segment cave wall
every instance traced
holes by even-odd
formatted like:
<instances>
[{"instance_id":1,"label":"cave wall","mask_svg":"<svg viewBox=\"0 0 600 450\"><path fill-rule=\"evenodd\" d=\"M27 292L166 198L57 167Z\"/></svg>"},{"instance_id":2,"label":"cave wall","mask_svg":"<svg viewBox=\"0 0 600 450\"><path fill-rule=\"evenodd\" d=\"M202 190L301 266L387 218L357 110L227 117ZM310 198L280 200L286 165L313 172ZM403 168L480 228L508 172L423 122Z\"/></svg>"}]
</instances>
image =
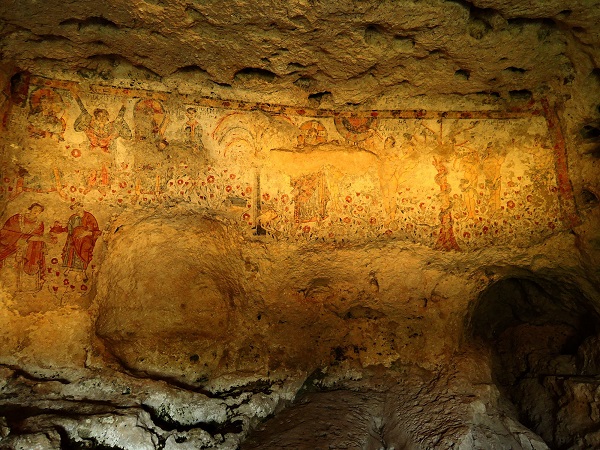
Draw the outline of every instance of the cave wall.
<instances>
[{"instance_id":1,"label":"cave wall","mask_svg":"<svg viewBox=\"0 0 600 450\"><path fill-rule=\"evenodd\" d=\"M386 247L409 243L434 252L465 255L478 250L509 246L526 249L555 236L579 222L566 165L566 150L556 113L547 100L520 99L504 109L467 100L447 111L425 110L336 111L230 101L53 79L18 73L7 88L2 179L4 233L2 277L6 301L24 308L21 298L31 298L26 307L91 309L102 334L129 329L142 330L145 320L131 321L137 311L164 316L186 331L186 315L198 313L198 322L208 321L210 333L227 329L232 309L244 310L259 289L263 302L276 300L288 289L300 305L326 295L335 300L344 295L339 283L349 284L353 296L379 292L382 269L368 256L361 271L336 263L333 256L366 244ZM275 268L265 269L264 257L276 266L287 265L288 245L313 253L335 248L328 261L318 261L319 270L307 270L291 264L286 276L301 280L298 286L281 279ZM37 221L28 222L32 204L44 208ZM168 341L176 333L168 327L160 331ZM385 296L403 298L403 293L392 294L385 288ZM176 304L184 297L192 310ZM381 355L373 361L385 362L390 356ZM354 280L368 284L359 290Z\"/></svg>"},{"instance_id":2,"label":"cave wall","mask_svg":"<svg viewBox=\"0 0 600 450\"><path fill-rule=\"evenodd\" d=\"M6 78L2 166L3 230L2 303L2 364L35 377L89 378L89 371L101 371L100 382L111 389L137 390L129 407L137 422L144 413L162 439L175 439L169 424L198 421L221 424L202 439L219 449L234 445L259 422L293 400L307 380L320 386L363 377L366 370L400 371L419 366L428 373L410 376L427 384L438 370L456 369L448 402L457 395L482 397L491 410L505 411L499 391L474 389L472 382L493 386L492 360L487 352L471 350L466 326L476 297L491 283L524 269L532 276L564 277L569 267L580 277L580 262L570 249L576 244L568 231L582 222L567 168L567 150L554 100L529 94L509 100L477 96L448 101L449 109L340 110L304 108L201 97L154 90L129 89L16 72ZM67 425L59 407L43 409L57 415L45 421L9 419L20 409L7 409L8 424L30 438L40 429L63 430L58 442L86 442L76 421ZM164 412L175 395L156 382L177 386L188 396L195 391L218 396L198 417ZM499 436L518 425L479 418L472 408L455 412L472 426L445 433L447 443L481 440L477 426L497 426ZM439 439L428 411L412 431L405 414L398 415L396 428L385 435L408 445L416 434L425 447ZM132 375L143 379L165 399L158 405L149 397L119 377ZM121 433L116 441L104 436L103 425L95 424L95 441L118 445L150 439ZM380 393L376 409L395 411L398 397ZM13 386L23 403L39 406L40 399L20 393L24 379ZM110 395L85 392L82 398L109 401ZM524 428L516 434L532 442L543 442ZM243 390L257 398L248 409ZM217 413L225 401L235 405L226 413ZM187 432L181 442L201 442ZM30 212L43 209L34 224Z\"/></svg>"},{"instance_id":3,"label":"cave wall","mask_svg":"<svg viewBox=\"0 0 600 450\"><path fill-rule=\"evenodd\" d=\"M430 1L405 5L406 15L391 14L391 4L314 5L299 16L275 7L268 13L288 18L272 24L251 8L236 10L239 23L229 24L231 9L196 4L183 12L180 3L138 2L134 12L116 8L99 15L82 2L74 9L30 16L17 6L0 5L7 26L1 30L0 125L0 448L121 448L176 449L207 448L475 448L592 448L598 445L596 320L600 296L600 228L598 148L600 76L593 26L596 9L551 2L526 5ZM166 39L183 35L174 24L191 22L185 38L202 40L215 27L225 27L210 52L189 52L191 41ZM240 51L242 29L253 49Z\"/></svg>"}]
</instances>

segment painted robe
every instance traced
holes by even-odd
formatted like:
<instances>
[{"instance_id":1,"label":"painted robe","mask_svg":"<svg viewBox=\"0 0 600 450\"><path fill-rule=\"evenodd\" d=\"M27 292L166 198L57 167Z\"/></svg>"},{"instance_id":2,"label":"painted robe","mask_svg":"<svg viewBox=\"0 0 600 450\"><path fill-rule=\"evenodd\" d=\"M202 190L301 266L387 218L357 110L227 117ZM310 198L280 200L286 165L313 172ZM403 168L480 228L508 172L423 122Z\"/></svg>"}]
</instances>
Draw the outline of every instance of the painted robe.
<instances>
[{"instance_id":1,"label":"painted robe","mask_svg":"<svg viewBox=\"0 0 600 450\"><path fill-rule=\"evenodd\" d=\"M97 239L101 234L96 218L91 213L84 211L82 216L75 214L70 217L67 227L68 234L66 242L62 252L63 266L71 268L86 270L93 256L93 250Z\"/></svg>"},{"instance_id":2,"label":"painted robe","mask_svg":"<svg viewBox=\"0 0 600 450\"><path fill-rule=\"evenodd\" d=\"M29 221L24 214L16 214L8 219L0 231L0 268L2 268L5 260L18 251L18 244L19 240L27 240L27 245L24 251L23 269L26 274L31 275L35 274L39 271L43 274L45 271L45 259L44 255L45 245L42 241L28 241L34 236L42 236L44 232L44 226L43 222Z\"/></svg>"}]
</instances>

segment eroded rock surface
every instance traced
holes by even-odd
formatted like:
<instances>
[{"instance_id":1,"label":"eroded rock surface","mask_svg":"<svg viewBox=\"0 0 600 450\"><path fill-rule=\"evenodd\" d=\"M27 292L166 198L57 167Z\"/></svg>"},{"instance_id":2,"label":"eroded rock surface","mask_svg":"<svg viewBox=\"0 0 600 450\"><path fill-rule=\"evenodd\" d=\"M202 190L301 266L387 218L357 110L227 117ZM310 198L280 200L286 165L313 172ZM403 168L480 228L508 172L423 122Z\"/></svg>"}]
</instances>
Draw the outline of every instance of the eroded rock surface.
<instances>
[{"instance_id":1,"label":"eroded rock surface","mask_svg":"<svg viewBox=\"0 0 600 450\"><path fill-rule=\"evenodd\" d=\"M374 2L217 2L136 0L132 2L1 2L0 13L0 449L8 449L388 449L586 449L600 447L599 389L600 361L600 162L600 2L507 0Z\"/></svg>"}]
</instances>

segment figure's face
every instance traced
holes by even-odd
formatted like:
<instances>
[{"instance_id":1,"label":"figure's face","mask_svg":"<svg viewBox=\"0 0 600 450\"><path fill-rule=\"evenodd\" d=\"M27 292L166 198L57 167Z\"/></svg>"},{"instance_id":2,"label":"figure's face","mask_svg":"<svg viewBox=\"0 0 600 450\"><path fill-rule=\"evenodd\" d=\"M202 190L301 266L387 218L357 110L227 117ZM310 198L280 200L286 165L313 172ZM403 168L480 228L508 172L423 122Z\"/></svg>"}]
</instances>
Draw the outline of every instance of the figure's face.
<instances>
[{"instance_id":1,"label":"figure's face","mask_svg":"<svg viewBox=\"0 0 600 450\"><path fill-rule=\"evenodd\" d=\"M74 210L75 210L76 214L80 216L83 216L84 212L84 208L83 205L77 205Z\"/></svg>"},{"instance_id":2,"label":"figure's face","mask_svg":"<svg viewBox=\"0 0 600 450\"><path fill-rule=\"evenodd\" d=\"M45 113L53 113L54 111L53 112L54 109L51 101L48 97L44 96L42 98L41 96L39 103L41 110Z\"/></svg>"},{"instance_id":3,"label":"figure's face","mask_svg":"<svg viewBox=\"0 0 600 450\"><path fill-rule=\"evenodd\" d=\"M34 206L30 211L30 215L33 219L37 219L42 212L43 211L42 208L38 206Z\"/></svg>"},{"instance_id":4,"label":"figure's face","mask_svg":"<svg viewBox=\"0 0 600 450\"><path fill-rule=\"evenodd\" d=\"M96 122L100 124L101 125L105 125L109 120L108 112L104 109L100 109L95 111L94 115Z\"/></svg>"}]
</instances>

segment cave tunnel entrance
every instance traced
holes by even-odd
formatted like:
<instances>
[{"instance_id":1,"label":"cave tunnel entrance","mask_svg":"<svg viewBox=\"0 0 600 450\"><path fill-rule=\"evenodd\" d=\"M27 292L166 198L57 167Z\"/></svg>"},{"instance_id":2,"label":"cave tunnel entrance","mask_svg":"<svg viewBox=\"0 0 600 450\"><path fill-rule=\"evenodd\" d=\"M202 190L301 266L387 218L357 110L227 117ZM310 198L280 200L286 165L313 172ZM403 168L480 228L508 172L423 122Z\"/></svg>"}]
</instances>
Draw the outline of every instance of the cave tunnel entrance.
<instances>
[{"instance_id":1,"label":"cave tunnel entrance","mask_svg":"<svg viewBox=\"0 0 600 450\"><path fill-rule=\"evenodd\" d=\"M592 303L576 285L531 276L502 279L489 286L480 296L473 309L468 326L470 337L491 349L492 374L499 391L515 405L521 422L541 436L552 449L600 448L600 357L600 318Z\"/></svg>"}]
</instances>

